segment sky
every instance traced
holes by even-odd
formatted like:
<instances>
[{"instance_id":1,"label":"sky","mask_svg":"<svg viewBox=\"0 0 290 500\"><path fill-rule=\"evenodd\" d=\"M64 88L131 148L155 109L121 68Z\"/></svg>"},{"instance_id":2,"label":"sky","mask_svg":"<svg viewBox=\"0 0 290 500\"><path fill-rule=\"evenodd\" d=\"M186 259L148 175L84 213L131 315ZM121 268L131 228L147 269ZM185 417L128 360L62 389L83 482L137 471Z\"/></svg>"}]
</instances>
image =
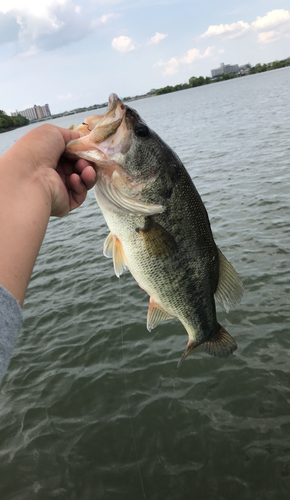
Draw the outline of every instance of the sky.
<instances>
[{"instance_id":1,"label":"sky","mask_svg":"<svg viewBox=\"0 0 290 500\"><path fill-rule=\"evenodd\" d=\"M229 64L266 63L290 57L290 0L147 0L0 0L0 108L8 114L16 110L23 110L34 105L49 104L52 114L106 102L110 93L114 92L123 97L145 94L152 89L187 82L191 76L211 76L211 69L219 67L221 63Z\"/></svg>"}]
</instances>

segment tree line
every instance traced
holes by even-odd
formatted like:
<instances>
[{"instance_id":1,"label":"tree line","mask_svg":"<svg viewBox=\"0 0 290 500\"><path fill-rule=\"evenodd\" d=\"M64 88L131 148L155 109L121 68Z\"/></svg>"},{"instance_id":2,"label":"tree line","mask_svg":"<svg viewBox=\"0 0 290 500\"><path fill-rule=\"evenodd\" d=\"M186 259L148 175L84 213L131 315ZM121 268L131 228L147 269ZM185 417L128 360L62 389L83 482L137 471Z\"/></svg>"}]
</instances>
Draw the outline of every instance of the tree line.
<instances>
[{"instance_id":1,"label":"tree line","mask_svg":"<svg viewBox=\"0 0 290 500\"><path fill-rule=\"evenodd\" d=\"M29 120L25 117L24 117L19 114L16 116L10 116L6 114L3 110L0 110L0 133L15 129L16 128L29 124Z\"/></svg>"},{"instance_id":2,"label":"tree line","mask_svg":"<svg viewBox=\"0 0 290 500\"><path fill-rule=\"evenodd\" d=\"M281 68L285 67L290 66L290 59L286 59L282 61L276 61L266 64L261 65L260 63L256 64L255 66L250 68L250 74L258 73L267 71Z\"/></svg>"},{"instance_id":3,"label":"tree line","mask_svg":"<svg viewBox=\"0 0 290 500\"><path fill-rule=\"evenodd\" d=\"M198 77L193 76L189 79L188 83L178 84L174 86L167 86L162 88L156 89L152 89L148 94L160 95L186 89L223 81L238 77L241 75L237 73L233 74L224 73L221 77L213 78L200 76ZM252 67L249 63L247 66L249 71L249 74L253 74L276 69L282 68L290 65L290 58L282 61L277 61L262 65L259 63Z\"/></svg>"},{"instance_id":4,"label":"tree line","mask_svg":"<svg viewBox=\"0 0 290 500\"><path fill-rule=\"evenodd\" d=\"M205 77L201 76L197 77L193 76L190 78L188 83L178 84L174 86L168 86L161 88L157 89L153 89L148 93L158 95L164 94L177 91L209 84L226 80L234 78L239 75L234 74L230 74L224 73L222 76L214 79L212 79L209 77Z\"/></svg>"}]
</instances>

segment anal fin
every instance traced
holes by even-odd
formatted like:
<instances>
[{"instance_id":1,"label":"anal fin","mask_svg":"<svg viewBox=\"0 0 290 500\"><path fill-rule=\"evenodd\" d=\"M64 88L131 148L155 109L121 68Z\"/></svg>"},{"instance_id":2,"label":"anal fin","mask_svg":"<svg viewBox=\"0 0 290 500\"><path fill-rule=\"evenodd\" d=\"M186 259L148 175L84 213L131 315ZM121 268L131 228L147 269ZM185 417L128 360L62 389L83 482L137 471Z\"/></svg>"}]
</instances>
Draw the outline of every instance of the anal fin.
<instances>
[{"instance_id":1,"label":"anal fin","mask_svg":"<svg viewBox=\"0 0 290 500\"><path fill-rule=\"evenodd\" d=\"M165 321L172 318L172 316L170 315L165 311L151 298L150 299L150 303L147 316L147 327L148 331L150 331L164 321Z\"/></svg>"}]
</instances>

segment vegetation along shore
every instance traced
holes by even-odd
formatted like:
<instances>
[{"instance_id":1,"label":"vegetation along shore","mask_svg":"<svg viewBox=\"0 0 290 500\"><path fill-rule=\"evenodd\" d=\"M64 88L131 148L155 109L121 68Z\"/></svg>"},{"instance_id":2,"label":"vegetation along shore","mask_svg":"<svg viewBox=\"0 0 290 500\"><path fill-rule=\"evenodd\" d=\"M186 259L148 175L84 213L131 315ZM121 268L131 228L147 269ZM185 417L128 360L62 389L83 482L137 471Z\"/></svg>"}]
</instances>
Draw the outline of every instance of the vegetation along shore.
<instances>
[{"instance_id":1,"label":"vegetation along shore","mask_svg":"<svg viewBox=\"0 0 290 500\"><path fill-rule=\"evenodd\" d=\"M7 115L4 111L0 110L0 133L3 132L9 131L22 126L29 124L29 120L26 118L20 115L20 114L16 116L11 116Z\"/></svg>"},{"instance_id":2,"label":"vegetation along shore","mask_svg":"<svg viewBox=\"0 0 290 500\"><path fill-rule=\"evenodd\" d=\"M247 72L231 74L225 73L220 77L216 78L205 77L201 76L197 77L193 76L189 79L188 83L181 83L174 86L169 86L157 89L152 89L146 94L123 98L122 100L126 102L169 93L191 88L214 83L223 81L251 74L259 73L282 68L285 67L290 66L290 57L280 61L276 61L265 64L261 64L259 63L252 67L251 64L247 64ZM0 110L0 133L8 131L29 124L29 120L21 115L13 116L8 116L4 111ZM96 104L86 107L79 108L53 115L49 119L57 118L63 116L88 111L108 106L106 102L101 104ZM44 118L38 121L45 120L49 118Z\"/></svg>"},{"instance_id":3,"label":"vegetation along shore","mask_svg":"<svg viewBox=\"0 0 290 500\"><path fill-rule=\"evenodd\" d=\"M159 95L163 94L200 86L213 83L231 79L236 78L241 76L241 74L232 74L224 73L221 77L215 78L205 77L201 76L197 77L192 76L187 83L182 84L178 84L174 86L167 86L163 88L154 89L149 93L154 93L155 95ZM253 74L281 68L288 66L290 66L290 58L281 61L277 61L262 65L259 63L252 67L249 63L247 66L248 70L245 74Z\"/></svg>"}]
</instances>

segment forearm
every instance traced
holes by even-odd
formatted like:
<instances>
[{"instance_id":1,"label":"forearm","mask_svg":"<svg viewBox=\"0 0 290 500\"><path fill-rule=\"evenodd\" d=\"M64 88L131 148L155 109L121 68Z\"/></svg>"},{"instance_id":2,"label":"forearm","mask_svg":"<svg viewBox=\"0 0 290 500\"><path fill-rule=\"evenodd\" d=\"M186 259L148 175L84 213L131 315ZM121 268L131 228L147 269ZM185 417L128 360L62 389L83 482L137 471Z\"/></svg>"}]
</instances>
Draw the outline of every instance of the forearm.
<instances>
[{"instance_id":1,"label":"forearm","mask_svg":"<svg viewBox=\"0 0 290 500\"><path fill-rule=\"evenodd\" d=\"M19 302L22 307L29 281L39 250L45 234L51 211L51 204L49 193L45 188L37 172L24 163L29 162L28 158L20 157L11 150L0 158L0 179L1 184L0 207L0 284L8 290Z\"/></svg>"},{"instance_id":2,"label":"forearm","mask_svg":"<svg viewBox=\"0 0 290 500\"><path fill-rule=\"evenodd\" d=\"M86 198L87 190L92 188L96 181L96 172L92 165L84 160L79 160L75 163L62 157L65 150L65 143L79 137L79 133L46 124L32 130L19 139L9 151L0 157L0 284L10 292L19 302L22 307L29 281L39 250L45 234L50 215L61 217L65 215L82 204Z\"/></svg>"}]
</instances>

